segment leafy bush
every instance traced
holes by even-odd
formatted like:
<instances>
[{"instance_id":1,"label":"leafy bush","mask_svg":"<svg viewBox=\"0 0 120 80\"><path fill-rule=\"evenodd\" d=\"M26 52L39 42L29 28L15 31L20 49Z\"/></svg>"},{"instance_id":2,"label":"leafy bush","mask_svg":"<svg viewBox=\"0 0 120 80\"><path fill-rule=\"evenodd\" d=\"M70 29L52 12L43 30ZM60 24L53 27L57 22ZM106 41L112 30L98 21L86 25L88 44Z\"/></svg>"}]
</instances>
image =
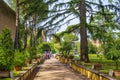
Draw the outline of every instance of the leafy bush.
<instances>
[{"instance_id":1,"label":"leafy bush","mask_svg":"<svg viewBox=\"0 0 120 80\"><path fill-rule=\"evenodd\" d=\"M105 56L107 59L115 61L116 65L116 69L118 69L118 61L120 58L120 38L117 38L117 39L110 43L107 43L103 46L105 46L105 52L106 50Z\"/></svg>"},{"instance_id":2,"label":"leafy bush","mask_svg":"<svg viewBox=\"0 0 120 80\"><path fill-rule=\"evenodd\" d=\"M28 50L24 50L23 53L26 60L30 58L30 54Z\"/></svg>"},{"instance_id":3,"label":"leafy bush","mask_svg":"<svg viewBox=\"0 0 120 80\"><path fill-rule=\"evenodd\" d=\"M44 42L45 43L40 43L42 44L38 45L37 49L40 53L44 53L44 51L50 51L51 49L48 43Z\"/></svg>"},{"instance_id":4,"label":"leafy bush","mask_svg":"<svg viewBox=\"0 0 120 80\"><path fill-rule=\"evenodd\" d=\"M62 53L63 58L64 57L68 57L69 54L72 49L72 46L71 42L64 41L61 46L60 50Z\"/></svg>"},{"instance_id":5,"label":"leafy bush","mask_svg":"<svg viewBox=\"0 0 120 80\"><path fill-rule=\"evenodd\" d=\"M14 58L14 62L15 66L24 66L25 64L25 54L24 56L23 52L21 52L17 50L15 52Z\"/></svg>"},{"instance_id":6,"label":"leafy bush","mask_svg":"<svg viewBox=\"0 0 120 80\"><path fill-rule=\"evenodd\" d=\"M14 55L13 42L11 37L11 33L10 30L5 28L6 29L2 30L2 33L0 35L0 69L1 71L6 70L12 70L13 69Z\"/></svg>"},{"instance_id":7,"label":"leafy bush","mask_svg":"<svg viewBox=\"0 0 120 80\"><path fill-rule=\"evenodd\" d=\"M56 53L54 46L54 43L49 43L51 50L52 53Z\"/></svg>"},{"instance_id":8,"label":"leafy bush","mask_svg":"<svg viewBox=\"0 0 120 80\"><path fill-rule=\"evenodd\" d=\"M29 58L31 59L36 57L37 55L37 49L34 47L30 47L29 50L29 54L30 54Z\"/></svg>"},{"instance_id":9,"label":"leafy bush","mask_svg":"<svg viewBox=\"0 0 120 80\"><path fill-rule=\"evenodd\" d=\"M97 50L97 47L90 42L88 44L88 53L96 54Z\"/></svg>"}]
</instances>

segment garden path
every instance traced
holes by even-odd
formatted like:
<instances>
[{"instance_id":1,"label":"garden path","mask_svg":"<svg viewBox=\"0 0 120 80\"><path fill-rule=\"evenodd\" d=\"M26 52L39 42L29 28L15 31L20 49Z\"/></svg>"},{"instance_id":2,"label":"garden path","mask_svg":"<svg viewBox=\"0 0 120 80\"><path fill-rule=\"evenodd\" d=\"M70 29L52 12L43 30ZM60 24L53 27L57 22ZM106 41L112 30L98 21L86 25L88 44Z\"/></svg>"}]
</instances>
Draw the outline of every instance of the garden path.
<instances>
[{"instance_id":1,"label":"garden path","mask_svg":"<svg viewBox=\"0 0 120 80\"><path fill-rule=\"evenodd\" d=\"M59 61L54 58L49 59L45 60L46 61L42 64L38 65L36 69L34 71L28 78L27 80L90 80L88 79L83 75L75 71L68 66L68 65L60 63Z\"/></svg>"}]
</instances>

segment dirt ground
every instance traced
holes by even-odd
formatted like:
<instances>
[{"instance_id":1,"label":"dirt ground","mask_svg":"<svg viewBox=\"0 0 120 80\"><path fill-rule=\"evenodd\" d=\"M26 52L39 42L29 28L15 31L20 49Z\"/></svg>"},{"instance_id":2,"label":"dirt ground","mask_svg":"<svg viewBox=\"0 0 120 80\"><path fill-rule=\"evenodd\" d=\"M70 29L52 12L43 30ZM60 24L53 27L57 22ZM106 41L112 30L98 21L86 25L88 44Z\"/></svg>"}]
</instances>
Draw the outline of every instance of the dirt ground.
<instances>
[{"instance_id":1,"label":"dirt ground","mask_svg":"<svg viewBox=\"0 0 120 80\"><path fill-rule=\"evenodd\" d=\"M71 69L68 65L60 63L59 61L54 58L52 58L50 59L44 60L46 61L42 64L38 65L38 66L34 71L28 78L27 80L90 80L88 79L83 75Z\"/></svg>"}]
</instances>

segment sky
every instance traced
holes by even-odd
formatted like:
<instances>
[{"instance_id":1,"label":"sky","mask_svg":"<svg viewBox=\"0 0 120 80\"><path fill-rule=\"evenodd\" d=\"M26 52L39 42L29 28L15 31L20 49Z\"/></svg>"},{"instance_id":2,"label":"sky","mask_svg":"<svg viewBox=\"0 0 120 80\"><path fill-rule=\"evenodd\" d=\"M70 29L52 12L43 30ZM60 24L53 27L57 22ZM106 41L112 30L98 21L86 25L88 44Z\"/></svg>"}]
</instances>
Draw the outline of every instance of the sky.
<instances>
[{"instance_id":1,"label":"sky","mask_svg":"<svg viewBox=\"0 0 120 80\"><path fill-rule=\"evenodd\" d=\"M75 24L78 24L79 22L79 20L77 19L75 19L71 21L70 20L69 24L66 24L60 27L62 28L58 29L60 30L56 32L60 32L66 30L67 26ZM59 2L67 2L71 0L69 0L59 0ZM63 22L63 23L67 21L67 20L72 18L74 16L71 16L67 18L68 19ZM7 0L3 0L6 2L7 4Z\"/></svg>"},{"instance_id":2,"label":"sky","mask_svg":"<svg viewBox=\"0 0 120 80\"><path fill-rule=\"evenodd\" d=\"M67 26L74 25L74 24L78 24L79 23L79 19L75 19L69 22L69 23L62 26L61 27L59 30L59 31L56 32L60 32L66 30ZM61 2L67 2L71 0L59 0L59 4ZM71 16L67 18L63 23L72 18L74 17L72 16ZM104 0L104 3L106 3L106 0ZM3 0L6 2L7 2L7 0ZM95 0L93 1L97 1L99 0Z\"/></svg>"},{"instance_id":3,"label":"sky","mask_svg":"<svg viewBox=\"0 0 120 80\"><path fill-rule=\"evenodd\" d=\"M79 23L79 19L75 19L69 22L69 23L62 26L61 27L59 31L57 32L60 32L66 30L67 27L71 25L78 24ZM74 16L70 16L70 17L67 18L70 19ZM67 21L66 19L65 21Z\"/></svg>"},{"instance_id":4,"label":"sky","mask_svg":"<svg viewBox=\"0 0 120 80\"><path fill-rule=\"evenodd\" d=\"M61 32L66 30L67 27L71 25L78 24L79 23L79 19L75 19L71 21L67 24L63 25L62 25L60 29L56 31L58 32L57 33ZM67 19L66 17L66 20L63 21L63 23L70 19L74 17L72 14L71 17L70 15ZM59 0L58 3L65 2L71 1L69 0Z\"/></svg>"}]
</instances>

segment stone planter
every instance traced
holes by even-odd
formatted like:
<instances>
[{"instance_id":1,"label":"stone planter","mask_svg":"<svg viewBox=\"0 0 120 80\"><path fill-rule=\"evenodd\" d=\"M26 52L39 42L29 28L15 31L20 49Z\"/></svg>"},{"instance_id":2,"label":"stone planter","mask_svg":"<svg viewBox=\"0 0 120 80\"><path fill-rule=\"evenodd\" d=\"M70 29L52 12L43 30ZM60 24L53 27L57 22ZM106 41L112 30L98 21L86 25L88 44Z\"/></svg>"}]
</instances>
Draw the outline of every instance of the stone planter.
<instances>
[{"instance_id":1,"label":"stone planter","mask_svg":"<svg viewBox=\"0 0 120 80\"><path fill-rule=\"evenodd\" d=\"M1 77L5 78L10 77L10 71L0 71L0 77Z\"/></svg>"},{"instance_id":2,"label":"stone planter","mask_svg":"<svg viewBox=\"0 0 120 80\"><path fill-rule=\"evenodd\" d=\"M120 70L114 70L114 76L116 76L116 77L120 76Z\"/></svg>"}]
</instances>

